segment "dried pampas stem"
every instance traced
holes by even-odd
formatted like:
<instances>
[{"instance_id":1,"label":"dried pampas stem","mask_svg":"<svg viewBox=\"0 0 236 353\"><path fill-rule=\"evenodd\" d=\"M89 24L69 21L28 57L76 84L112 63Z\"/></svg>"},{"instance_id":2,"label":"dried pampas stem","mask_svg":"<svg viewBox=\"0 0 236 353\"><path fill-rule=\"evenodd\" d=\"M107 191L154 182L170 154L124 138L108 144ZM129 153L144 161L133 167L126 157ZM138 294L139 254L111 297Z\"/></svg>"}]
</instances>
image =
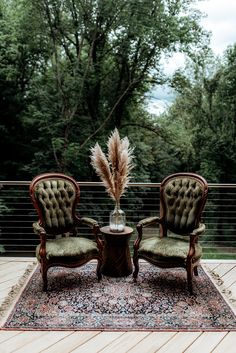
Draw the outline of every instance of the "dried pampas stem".
<instances>
[{"instance_id":1,"label":"dried pampas stem","mask_svg":"<svg viewBox=\"0 0 236 353\"><path fill-rule=\"evenodd\" d=\"M95 147L91 149L91 163L99 177L100 177L106 188L108 193L115 201L115 195L114 184L109 164L105 155L102 151L98 143L96 143Z\"/></svg>"},{"instance_id":2,"label":"dried pampas stem","mask_svg":"<svg viewBox=\"0 0 236 353\"><path fill-rule=\"evenodd\" d=\"M91 163L95 170L97 174L101 179L108 193L117 204L120 200L120 198L124 193L130 179L130 172L133 167L133 149L129 145L129 141L127 137L120 139L119 133L116 128L109 138L107 143L108 151L107 158L98 143L96 143L95 147L91 148Z\"/></svg>"}]
</instances>

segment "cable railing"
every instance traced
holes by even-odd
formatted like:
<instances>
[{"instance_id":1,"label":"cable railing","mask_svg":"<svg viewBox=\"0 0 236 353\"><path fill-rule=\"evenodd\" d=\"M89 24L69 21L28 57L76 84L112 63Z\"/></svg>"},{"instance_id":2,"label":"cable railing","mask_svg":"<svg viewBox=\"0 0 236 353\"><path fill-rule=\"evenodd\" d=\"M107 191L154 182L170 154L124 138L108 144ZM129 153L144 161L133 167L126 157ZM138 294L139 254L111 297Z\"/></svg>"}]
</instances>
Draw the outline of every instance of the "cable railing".
<instances>
[{"instance_id":1,"label":"cable railing","mask_svg":"<svg viewBox=\"0 0 236 353\"><path fill-rule=\"evenodd\" d=\"M29 197L29 181L0 181L0 256L34 256L35 252L35 248L39 242L38 237L33 233L32 224L37 219L37 215ZM206 226L206 233L199 238L203 249L204 258L219 259L233 259L236 255L236 184L209 184L209 196L204 210L202 219ZM137 235L135 228L137 222L143 218L159 214L159 183L130 183L125 195L121 199L121 208L125 211L126 215L127 224L135 229L130 244L132 252L133 241ZM109 215L115 205L106 192L102 183L88 182L79 182L80 189L81 193L77 211L81 216L88 216L97 220L101 226L107 225L109 221ZM90 237L88 230L84 227L83 233Z\"/></svg>"}]
</instances>

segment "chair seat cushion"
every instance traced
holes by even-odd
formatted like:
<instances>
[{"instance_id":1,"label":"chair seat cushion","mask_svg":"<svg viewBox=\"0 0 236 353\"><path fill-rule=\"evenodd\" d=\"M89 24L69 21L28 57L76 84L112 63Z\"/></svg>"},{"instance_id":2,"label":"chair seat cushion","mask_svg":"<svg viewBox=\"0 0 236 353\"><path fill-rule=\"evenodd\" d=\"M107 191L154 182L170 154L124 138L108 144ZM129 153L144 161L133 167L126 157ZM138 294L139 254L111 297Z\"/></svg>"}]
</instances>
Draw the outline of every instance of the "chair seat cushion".
<instances>
[{"instance_id":1,"label":"chair seat cushion","mask_svg":"<svg viewBox=\"0 0 236 353\"><path fill-rule=\"evenodd\" d=\"M140 246L138 251L139 255L143 255L150 258L155 261L168 262L172 262L170 261L176 262L181 261L181 262L186 260L189 249L189 243L188 239L182 240L179 238L169 237L165 237L161 238L156 236L141 241ZM194 260L198 260L202 254L202 249L199 244L195 244L195 250Z\"/></svg>"},{"instance_id":2,"label":"chair seat cushion","mask_svg":"<svg viewBox=\"0 0 236 353\"><path fill-rule=\"evenodd\" d=\"M46 245L46 257L49 261L49 259L55 257L79 257L84 258L99 254L96 242L86 238L80 237L63 237L61 238L51 240L47 240ZM40 259L39 252L40 246L39 244L36 249L36 256L39 261Z\"/></svg>"}]
</instances>

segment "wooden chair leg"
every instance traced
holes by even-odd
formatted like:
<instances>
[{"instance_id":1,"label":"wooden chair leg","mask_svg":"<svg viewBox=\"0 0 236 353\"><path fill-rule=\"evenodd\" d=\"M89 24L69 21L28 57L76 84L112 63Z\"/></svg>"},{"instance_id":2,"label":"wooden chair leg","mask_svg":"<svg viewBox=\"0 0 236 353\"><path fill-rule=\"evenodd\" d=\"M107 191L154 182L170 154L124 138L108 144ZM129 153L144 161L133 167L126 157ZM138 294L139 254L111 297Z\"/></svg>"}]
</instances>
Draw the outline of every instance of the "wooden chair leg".
<instances>
[{"instance_id":1,"label":"wooden chair leg","mask_svg":"<svg viewBox=\"0 0 236 353\"><path fill-rule=\"evenodd\" d=\"M47 273L48 269L45 262L42 259L41 261L41 272L43 283L43 291L46 292L47 290Z\"/></svg>"},{"instance_id":2,"label":"wooden chair leg","mask_svg":"<svg viewBox=\"0 0 236 353\"><path fill-rule=\"evenodd\" d=\"M102 260L100 259L98 259L97 267L96 272L98 280L100 281L102 277L101 269L102 265Z\"/></svg>"},{"instance_id":3,"label":"wooden chair leg","mask_svg":"<svg viewBox=\"0 0 236 353\"><path fill-rule=\"evenodd\" d=\"M138 258L139 257L135 256L133 258L134 269L133 276L135 282L136 282L139 270L139 265Z\"/></svg>"},{"instance_id":4,"label":"wooden chair leg","mask_svg":"<svg viewBox=\"0 0 236 353\"><path fill-rule=\"evenodd\" d=\"M193 294L192 280L193 276L193 270L192 265L191 263L187 265L187 281L188 289L191 295L192 294Z\"/></svg>"},{"instance_id":5,"label":"wooden chair leg","mask_svg":"<svg viewBox=\"0 0 236 353\"><path fill-rule=\"evenodd\" d=\"M198 269L196 265L193 270L194 271L194 275L197 276L198 276Z\"/></svg>"}]
</instances>

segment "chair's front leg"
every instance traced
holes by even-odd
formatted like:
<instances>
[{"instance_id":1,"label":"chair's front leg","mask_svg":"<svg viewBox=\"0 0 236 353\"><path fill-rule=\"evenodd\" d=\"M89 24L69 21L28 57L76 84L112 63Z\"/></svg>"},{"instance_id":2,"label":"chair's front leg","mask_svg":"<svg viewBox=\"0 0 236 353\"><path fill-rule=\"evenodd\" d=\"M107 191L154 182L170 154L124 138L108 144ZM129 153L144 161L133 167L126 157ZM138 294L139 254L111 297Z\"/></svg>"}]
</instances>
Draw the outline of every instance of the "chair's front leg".
<instances>
[{"instance_id":1,"label":"chair's front leg","mask_svg":"<svg viewBox=\"0 0 236 353\"><path fill-rule=\"evenodd\" d=\"M190 293L193 294L192 284L193 272L196 276L198 275L197 266L194 266L193 263L193 258L195 254L195 243L196 243L198 239L198 235L193 233L190 235L189 251L187 257L187 261L186 265L187 275L188 288Z\"/></svg>"},{"instance_id":2,"label":"chair's front leg","mask_svg":"<svg viewBox=\"0 0 236 353\"><path fill-rule=\"evenodd\" d=\"M46 263L46 259L41 258L41 272L43 283L43 291L46 292L47 290L47 275L48 267Z\"/></svg>"},{"instance_id":3,"label":"chair's front leg","mask_svg":"<svg viewBox=\"0 0 236 353\"><path fill-rule=\"evenodd\" d=\"M133 259L134 269L133 276L135 283L137 278L139 270L139 266L138 251L140 243L142 239L143 226L140 224L137 225L138 238L135 240L133 248L134 248Z\"/></svg>"},{"instance_id":4,"label":"chair's front leg","mask_svg":"<svg viewBox=\"0 0 236 353\"><path fill-rule=\"evenodd\" d=\"M40 269L42 277L43 283L43 291L47 291L47 276L48 266L46 256L46 233L43 231L41 231L40 235L40 239L41 243L39 251L40 263L41 267Z\"/></svg>"},{"instance_id":5,"label":"chair's front leg","mask_svg":"<svg viewBox=\"0 0 236 353\"><path fill-rule=\"evenodd\" d=\"M193 295L192 277L193 279L193 270L192 261L190 260L188 261L187 262L187 267L186 265L187 275L187 281L188 289L191 295L192 293Z\"/></svg>"},{"instance_id":6,"label":"chair's front leg","mask_svg":"<svg viewBox=\"0 0 236 353\"><path fill-rule=\"evenodd\" d=\"M102 278L102 274L101 272L102 264L103 262L101 258L98 259L98 260L96 272L98 280L99 282Z\"/></svg>"}]
</instances>

